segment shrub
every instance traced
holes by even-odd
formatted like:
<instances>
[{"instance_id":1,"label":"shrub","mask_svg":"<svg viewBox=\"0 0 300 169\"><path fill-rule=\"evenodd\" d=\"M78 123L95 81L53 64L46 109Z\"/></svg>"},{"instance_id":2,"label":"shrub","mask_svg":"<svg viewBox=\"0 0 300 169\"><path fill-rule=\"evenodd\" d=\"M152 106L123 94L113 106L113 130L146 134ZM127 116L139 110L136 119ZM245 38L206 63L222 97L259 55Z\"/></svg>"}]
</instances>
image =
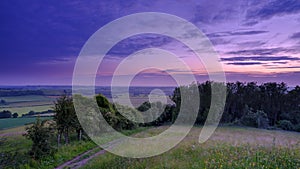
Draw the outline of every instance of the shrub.
<instances>
[{"instance_id":1,"label":"shrub","mask_svg":"<svg viewBox=\"0 0 300 169\"><path fill-rule=\"evenodd\" d=\"M239 122L240 124L245 126L256 127L258 126L257 121L257 114L252 111L252 108L248 107L248 105L246 105L243 110L243 115L239 120Z\"/></svg>"},{"instance_id":2,"label":"shrub","mask_svg":"<svg viewBox=\"0 0 300 169\"><path fill-rule=\"evenodd\" d=\"M30 127L28 127L26 128L27 134L25 134L26 138L30 139L33 143L31 149L29 153L34 159L39 159L47 155L49 155L53 153L53 147L51 146L50 139L52 135L52 129L43 125L43 122L41 122L40 118L37 118L37 121Z\"/></svg>"},{"instance_id":3,"label":"shrub","mask_svg":"<svg viewBox=\"0 0 300 169\"><path fill-rule=\"evenodd\" d=\"M298 124L294 126L294 130L298 132L300 132L300 124Z\"/></svg>"},{"instance_id":4,"label":"shrub","mask_svg":"<svg viewBox=\"0 0 300 169\"><path fill-rule=\"evenodd\" d=\"M293 124L289 121L287 120L280 120L278 123L278 127L284 130L293 130L294 128Z\"/></svg>"},{"instance_id":5,"label":"shrub","mask_svg":"<svg viewBox=\"0 0 300 169\"><path fill-rule=\"evenodd\" d=\"M266 113L263 112L265 111L260 111L260 110L256 112L257 116L257 122L258 128L267 129L269 126L269 120Z\"/></svg>"}]
</instances>

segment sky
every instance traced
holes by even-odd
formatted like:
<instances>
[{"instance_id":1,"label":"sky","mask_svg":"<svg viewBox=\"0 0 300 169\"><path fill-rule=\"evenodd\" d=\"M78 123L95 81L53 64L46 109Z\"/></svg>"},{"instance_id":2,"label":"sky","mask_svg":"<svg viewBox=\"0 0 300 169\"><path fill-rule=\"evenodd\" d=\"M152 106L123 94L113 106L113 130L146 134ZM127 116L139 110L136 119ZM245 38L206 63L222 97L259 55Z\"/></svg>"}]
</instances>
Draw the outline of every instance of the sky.
<instances>
[{"instance_id":1,"label":"sky","mask_svg":"<svg viewBox=\"0 0 300 169\"><path fill-rule=\"evenodd\" d=\"M219 56L219 61L222 65L225 72L227 81L231 82L240 81L244 82L253 81L260 83L269 82L284 82L292 86L299 85L300 69L300 1L296 0L237 0L233 1L219 0L197 0L193 1L179 0L160 1L106 0L97 1L59 0L46 1L32 0L25 1L17 0L1 0L0 5L0 15L1 19L0 34L0 85L71 85L74 66L77 58L83 46L92 34L105 25L118 18L140 12L160 12L174 15L189 21L199 28L208 37ZM117 44L109 51L100 65L97 74L96 85L110 85L115 70L120 63L130 55L140 50L148 48L160 48L174 53L186 63L191 69L191 72L186 72L167 61L162 60L166 65L166 70L149 69L139 72L132 81L132 85L143 86L168 86L176 83L172 78L173 74L183 76L192 72L198 81L209 80L204 65L195 59L195 55L183 44L169 37L153 34L144 34L131 37L123 40ZM117 76L126 77L132 73L129 67Z\"/></svg>"}]
</instances>

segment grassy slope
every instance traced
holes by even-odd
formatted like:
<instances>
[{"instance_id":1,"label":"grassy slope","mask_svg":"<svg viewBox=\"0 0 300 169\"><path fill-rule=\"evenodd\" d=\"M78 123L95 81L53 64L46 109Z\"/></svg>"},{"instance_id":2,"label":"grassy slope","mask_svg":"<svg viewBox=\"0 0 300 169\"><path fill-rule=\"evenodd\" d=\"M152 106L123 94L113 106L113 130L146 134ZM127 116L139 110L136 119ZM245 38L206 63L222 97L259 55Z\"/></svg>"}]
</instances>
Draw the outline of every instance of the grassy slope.
<instances>
[{"instance_id":1,"label":"grassy slope","mask_svg":"<svg viewBox=\"0 0 300 169\"><path fill-rule=\"evenodd\" d=\"M210 140L202 144L198 144L198 139L201 128L195 127L185 139L177 146L170 151L158 156L144 159L132 159L119 157L110 153L107 153L94 159L89 163L84 168L135 168L229 168L227 169L236 168L300 168L300 134L292 132L274 131L262 130L250 128L226 127L219 127ZM165 127L155 128L143 133L144 136L148 136L159 133L165 129Z\"/></svg>"},{"instance_id":2,"label":"grassy slope","mask_svg":"<svg viewBox=\"0 0 300 169\"><path fill-rule=\"evenodd\" d=\"M0 136L0 154L5 153L12 153L17 152L17 156L14 158L17 160L24 160L24 162L28 164L26 164L21 167L24 168L52 168L58 165L63 162L71 159L79 154L80 154L96 146L92 141L72 141L70 145L62 146L58 149L57 150L53 157L47 157L45 158L39 163L29 158L27 154L31 147L32 143L31 141L27 139L23 136L19 134L18 135ZM19 127L0 131L0 135L2 134L6 134L19 132L23 132L25 131L25 127L21 126L23 127ZM0 167L1 169L1 164Z\"/></svg>"},{"instance_id":3,"label":"grassy slope","mask_svg":"<svg viewBox=\"0 0 300 169\"><path fill-rule=\"evenodd\" d=\"M19 134L17 135L1 136L1 134L6 134L20 132L24 132L26 127L22 126L22 127L13 128L5 130L0 130L0 153L13 152L17 152L16 160L24 160L25 164L20 167L23 168L34 168L51 169L67 161L72 159L77 156L97 146L93 141L76 141L75 142L76 138L75 134L71 136L72 142L68 145L64 145L58 148L53 157L45 157L39 162L30 159L27 153L31 149L32 142L23 136ZM129 135L143 131L148 128L141 128L133 130L122 132L126 135ZM1 169L1 164L0 167Z\"/></svg>"}]
</instances>

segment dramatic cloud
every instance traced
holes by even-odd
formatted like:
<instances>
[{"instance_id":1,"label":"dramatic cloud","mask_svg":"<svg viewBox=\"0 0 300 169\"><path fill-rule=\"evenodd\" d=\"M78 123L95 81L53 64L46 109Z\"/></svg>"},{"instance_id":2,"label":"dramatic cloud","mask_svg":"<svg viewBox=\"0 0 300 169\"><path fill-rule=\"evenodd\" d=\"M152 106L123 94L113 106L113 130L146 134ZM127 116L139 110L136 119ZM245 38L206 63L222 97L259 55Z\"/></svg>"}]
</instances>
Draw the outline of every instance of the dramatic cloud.
<instances>
[{"instance_id":1,"label":"dramatic cloud","mask_svg":"<svg viewBox=\"0 0 300 169\"><path fill-rule=\"evenodd\" d=\"M152 34L142 34L144 35L139 35L133 36L129 38L123 40L114 46L108 53L111 57L120 57L122 58L127 56L139 50L141 50L147 48L152 48L161 47L175 40L169 37L160 35Z\"/></svg>"},{"instance_id":2,"label":"dramatic cloud","mask_svg":"<svg viewBox=\"0 0 300 169\"><path fill-rule=\"evenodd\" d=\"M293 57L287 56L254 56L248 57L244 56L246 57L235 57L225 58L221 58L221 61L299 61L300 59L300 58Z\"/></svg>"},{"instance_id":3,"label":"dramatic cloud","mask_svg":"<svg viewBox=\"0 0 300 169\"><path fill-rule=\"evenodd\" d=\"M258 62L231 62L229 63L225 63L228 65L243 65L241 66L248 65L261 65L264 63Z\"/></svg>"},{"instance_id":4,"label":"dramatic cloud","mask_svg":"<svg viewBox=\"0 0 300 169\"><path fill-rule=\"evenodd\" d=\"M210 38L211 43L215 46L220 45L224 45L229 44L232 42L230 40L226 40L222 38Z\"/></svg>"},{"instance_id":5,"label":"dramatic cloud","mask_svg":"<svg viewBox=\"0 0 300 169\"><path fill-rule=\"evenodd\" d=\"M289 38L294 39L300 39L300 32L296 32L298 33L295 33Z\"/></svg>"},{"instance_id":6,"label":"dramatic cloud","mask_svg":"<svg viewBox=\"0 0 300 169\"><path fill-rule=\"evenodd\" d=\"M288 14L292 14L299 13L300 11L300 1L298 0L273 0L268 3L257 9L250 9L248 10L246 15L246 19L255 20L259 19L264 20L269 19L275 16L282 16Z\"/></svg>"},{"instance_id":7,"label":"dramatic cloud","mask_svg":"<svg viewBox=\"0 0 300 169\"><path fill-rule=\"evenodd\" d=\"M254 35L266 33L269 31L260 31L254 30L252 31L235 31L219 32L207 34L207 36L212 38L213 37L219 37L234 36L239 36L250 35Z\"/></svg>"},{"instance_id":8,"label":"dramatic cloud","mask_svg":"<svg viewBox=\"0 0 300 169\"><path fill-rule=\"evenodd\" d=\"M264 48L244 50L232 51L226 53L226 54L239 55L274 55L278 54L282 52L291 52L295 51L294 49L290 49L279 47L277 48Z\"/></svg>"},{"instance_id":9,"label":"dramatic cloud","mask_svg":"<svg viewBox=\"0 0 300 169\"><path fill-rule=\"evenodd\" d=\"M249 1L241 0L230 1L226 0L206 0L176 1L168 0L164 1L120 0L108 1L108 0L84 2L77 0L54 0L46 2L34 1L0 1L0 15L1 19L0 34L1 57L0 76L0 84L42 84L72 84L72 74L77 57L82 47L92 34L100 28L110 22L123 16L141 12L160 12L178 16L191 22L207 35L215 48L220 54L224 63L224 71L245 72L237 76L228 75L228 79L248 79L245 74L254 71L267 77L271 71L275 73L287 72L285 80L291 79L299 83L299 73L293 74L297 69L300 62L300 33L299 28L300 0L253 0ZM100 74L111 75L121 60L136 51L150 47L163 49L176 54L194 68L193 73L199 75L196 70L200 67L188 48L174 39L158 35L147 35L132 36L120 42L113 47L105 57L103 65L99 67ZM194 29L186 34L186 38L194 38ZM175 74L185 74L180 69L169 70ZM157 84L164 81L164 77L152 83ZM266 79L265 81L279 79L283 77L279 76L273 79ZM267 68L285 66L272 70ZM130 71L124 71L125 75Z\"/></svg>"},{"instance_id":10,"label":"dramatic cloud","mask_svg":"<svg viewBox=\"0 0 300 169\"><path fill-rule=\"evenodd\" d=\"M253 48L254 47L258 47L263 45L267 43L266 42L258 41L249 41L245 42L237 43L238 46L243 47L249 47Z\"/></svg>"},{"instance_id":11,"label":"dramatic cloud","mask_svg":"<svg viewBox=\"0 0 300 169\"><path fill-rule=\"evenodd\" d=\"M274 64L287 64L289 62L285 61L283 62L277 61L279 62L271 62Z\"/></svg>"},{"instance_id":12,"label":"dramatic cloud","mask_svg":"<svg viewBox=\"0 0 300 169\"><path fill-rule=\"evenodd\" d=\"M300 32L295 32L297 33L293 33L290 37L290 39L297 42L297 44L300 44ZM295 47L299 49L299 46Z\"/></svg>"}]
</instances>

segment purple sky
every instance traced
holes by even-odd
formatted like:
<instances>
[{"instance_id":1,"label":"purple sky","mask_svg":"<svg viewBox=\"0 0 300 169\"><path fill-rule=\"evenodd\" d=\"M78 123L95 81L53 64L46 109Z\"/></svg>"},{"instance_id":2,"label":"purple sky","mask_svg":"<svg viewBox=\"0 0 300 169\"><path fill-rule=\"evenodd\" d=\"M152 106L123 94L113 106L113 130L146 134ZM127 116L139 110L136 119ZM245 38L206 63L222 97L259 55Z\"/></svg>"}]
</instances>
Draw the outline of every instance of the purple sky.
<instances>
[{"instance_id":1,"label":"purple sky","mask_svg":"<svg viewBox=\"0 0 300 169\"><path fill-rule=\"evenodd\" d=\"M249 1L241 0L232 1L214 0L203 0L187 1L183 0L173 1L112 1L76 1L59 0L48 1L30 0L26 1L16 0L2 0L0 4L0 14L1 20L0 33L1 55L0 74L0 85L71 85L74 65L77 57L83 45L92 34L106 24L120 17L138 12L161 12L175 15L183 18L195 24L210 40L219 54L226 74L227 81L255 81L259 83L271 81L284 82L290 85L299 85L300 69L300 1L296 0L253 0ZM124 40L112 48L99 68L97 81L97 85L109 85L115 68L127 56L139 50L151 47L161 48L173 52L188 64L199 81L207 80L206 72L201 63L195 62L195 56L180 43L170 38L158 35L147 34L129 38ZM131 84L138 85L174 85L174 80L162 70L148 70L137 75ZM171 72L184 76L186 72L172 68ZM123 77L131 71L122 73Z\"/></svg>"}]
</instances>

